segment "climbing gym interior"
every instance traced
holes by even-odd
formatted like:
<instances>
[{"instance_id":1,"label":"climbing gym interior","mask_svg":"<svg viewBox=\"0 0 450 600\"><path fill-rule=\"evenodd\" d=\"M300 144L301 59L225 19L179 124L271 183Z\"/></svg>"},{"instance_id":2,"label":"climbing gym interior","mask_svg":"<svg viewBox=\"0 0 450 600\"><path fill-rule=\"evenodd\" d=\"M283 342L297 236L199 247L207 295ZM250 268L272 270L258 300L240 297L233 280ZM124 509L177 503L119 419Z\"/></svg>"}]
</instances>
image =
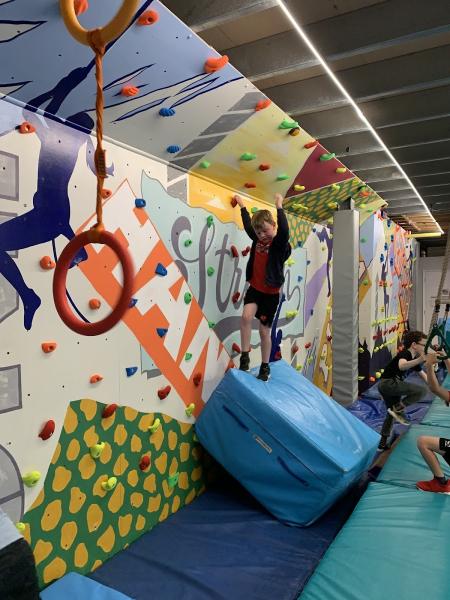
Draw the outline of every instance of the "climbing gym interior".
<instances>
[{"instance_id":1,"label":"climbing gym interior","mask_svg":"<svg viewBox=\"0 0 450 600\"><path fill-rule=\"evenodd\" d=\"M378 450L386 408L377 386L387 364L402 347L406 330L422 330L428 335L426 351L450 350L448 242L450 171L448 137L450 12L447 0L356 0L352 1L212 0L0 0L0 507L33 550L42 600L350 600L390 598L448 600L450 594L447 533L450 526L450 497L417 490L416 481L433 478L415 444L419 435L450 437L450 410L430 392L406 410L408 424L396 423L386 451ZM252 217L265 208L277 221L276 194L282 195L292 252L283 265L285 277L270 334L270 379L257 379L261 360L259 321L252 322L250 348L242 348L240 328L246 290L246 266L257 244L244 230L239 201ZM239 370L242 350L250 350L250 371ZM450 389L442 361L436 375ZM425 386L416 372L407 380Z\"/></svg>"}]
</instances>

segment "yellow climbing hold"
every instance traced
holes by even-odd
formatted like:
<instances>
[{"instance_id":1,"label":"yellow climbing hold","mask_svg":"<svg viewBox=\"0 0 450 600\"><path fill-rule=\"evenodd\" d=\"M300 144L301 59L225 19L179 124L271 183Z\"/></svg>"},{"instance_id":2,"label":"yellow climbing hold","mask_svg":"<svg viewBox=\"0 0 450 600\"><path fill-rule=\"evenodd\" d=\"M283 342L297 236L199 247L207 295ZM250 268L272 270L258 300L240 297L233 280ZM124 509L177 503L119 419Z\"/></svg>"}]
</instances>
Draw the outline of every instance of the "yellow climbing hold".
<instances>
[{"instance_id":1,"label":"yellow climbing hold","mask_svg":"<svg viewBox=\"0 0 450 600\"><path fill-rule=\"evenodd\" d=\"M159 418L155 418L153 422L148 428L149 432L152 434L156 432L160 426L161 424L161 422Z\"/></svg>"},{"instance_id":2,"label":"yellow climbing hold","mask_svg":"<svg viewBox=\"0 0 450 600\"><path fill-rule=\"evenodd\" d=\"M297 184L294 185L294 190L298 192L301 192L305 190L307 188L303 185Z\"/></svg>"},{"instance_id":3,"label":"yellow climbing hold","mask_svg":"<svg viewBox=\"0 0 450 600\"><path fill-rule=\"evenodd\" d=\"M24 484L28 487L34 487L39 481L41 477L41 475L40 471L35 470L26 473L22 476L22 480Z\"/></svg>"},{"instance_id":4,"label":"yellow climbing hold","mask_svg":"<svg viewBox=\"0 0 450 600\"><path fill-rule=\"evenodd\" d=\"M344 167L340 167L336 168L335 172L339 174L341 174L346 173L347 169Z\"/></svg>"},{"instance_id":5,"label":"yellow climbing hold","mask_svg":"<svg viewBox=\"0 0 450 600\"><path fill-rule=\"evenodd\" d=\"M195 405L193 402L186 407L185 412L186 416L191 417L195 409Z\"/></svg>"},{"instance_id":6,"label":"yellow climbing hold","mask_svg":"<svg viewBox=\"0 0 450 600\"><path fill-rule=\"evenodd\" d=\"M100 442L90 447L90 454L93 459L98 459L103 451L105 447L105 442Z\"/></svg>"},{"instance_id":7,"label":"yellow climbing hold","mask_svg":"<svg viewBox=\"0 0 450 600\"><path fill-rule=\"evenodd\" d=\"M101 485L102 489L106 491L113 491L117 484L117 478L115 477L109 477L107 480L102 482Z\"/></svg>"}]
</instances>

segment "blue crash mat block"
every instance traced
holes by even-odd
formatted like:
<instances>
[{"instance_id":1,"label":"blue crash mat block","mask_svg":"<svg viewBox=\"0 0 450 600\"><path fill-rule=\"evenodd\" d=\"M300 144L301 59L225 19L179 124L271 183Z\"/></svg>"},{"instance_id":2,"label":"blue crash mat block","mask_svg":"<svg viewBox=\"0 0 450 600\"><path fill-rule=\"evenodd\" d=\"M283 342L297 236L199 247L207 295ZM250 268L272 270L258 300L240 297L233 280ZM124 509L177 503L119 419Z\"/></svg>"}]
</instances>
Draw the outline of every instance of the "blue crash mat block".
<instances>
[{"instance_id":1,"label":"blue crash mat block","mask_svg":"<svg viewBox=\"0 0 450 600\"><path fill-rule=\"evenodd\" d=\"M421 435L443 437L450 437L450 429L445 427L432 427L424 425L415 425L410 427L409 431L402 437L398 444L391 453L381 472L377 477L377 481L394 485L403 486L414 488L417 481L422 480L428 480L432 479L432 474L423 459L417 447L417 438ZM441 466L448 477L450 475L450 467L445 461L440 459Z\"/></svg>"},{"instance_id":2,"label":"blue crash mat block","mask_svg":"<svg viewBox=\"0 0 450 600\"><path fill-rule=\"evenodd\" d=\"M277 518L288 524L303 526L311 524L319 517L367 470L375 454L379 439L377 434L282 360L271 364L271 379L267 382L260 381L251 374L234 369L227 373L211 396L196 424L196 431L200 441L210 454Z\"/></svg>"},{"instance_id":3,"label":"blue crash mat block","mask_svg":"<svg viewBox=\"0 0 450 600\"><path fill-rule=\"evenodd\" d=\"M67 574L41 592L41 596L42 600L131 600L131 598L113 589L77 573L71 573Z\"/></svg>"},{"instance_id":4,"label":"blue crash mat block","mask_svg":"<svg viewBox=\"0 0 450 600\"><path fill-rule=\"evenodd\" d=\"M431 405L430 409L422 420L422 424L426 425L435 426L446 427L450 428L450 407L447 407L441 398L436 398ZM450 437L450 433L449 431L447 437Z\"/></svg>"},{"instance_id":5,"label":"blue crash mat block","mask_svg":"<svg viewBox=\"0 0 450 600\"><path fill-rule=\"evenodd\" d=\"M355 487L318 521L308 528L288 527L274 518L232 478L224 471L219 482L193 502L138 539L125 550L117 554L90 574L91 578L120 590L136 600L246 600L292 600L298 596L330 544L358 501L363 490Z\"/></svg>"},{"instance_id":6,"label":"blue crash mat block","mask_svg":"<svg viewBox=\"0 0 450 600\"><path fill-rule=\"evenodd\" d=\"M448 533L450 529L450 496L429 493L376 483L372 483L343 529L333 542L301 595L299 600L378 600L382 599L415 600L423 599L446 600L450 599L450 586L448 548Z\"/></svg>"}]
</instances>

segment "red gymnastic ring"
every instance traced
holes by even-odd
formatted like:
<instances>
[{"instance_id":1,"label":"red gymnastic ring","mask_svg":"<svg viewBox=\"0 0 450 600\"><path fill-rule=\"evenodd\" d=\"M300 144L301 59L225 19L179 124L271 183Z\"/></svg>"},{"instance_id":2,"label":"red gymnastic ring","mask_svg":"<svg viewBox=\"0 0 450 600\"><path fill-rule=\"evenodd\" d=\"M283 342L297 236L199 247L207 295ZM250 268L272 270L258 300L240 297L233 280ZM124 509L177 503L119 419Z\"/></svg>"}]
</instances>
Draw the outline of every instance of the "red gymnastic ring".
<instances>
[{"instance_id":1,"label":"red gymnastic ring","mask_svg":"<svg viewBox=\"0 0 450 600\"><path fill-rule=\"evenodd\" d=\"M113 328L122 318L129 307L133 292L134 276L134 267L129 252L121 242L109 232L92 229L75 236L63 250L57 262L54 274L53 285L53 294L56 309L61 319L71 330L82 335L93 336L102 334ZM77 318L72 311L69 305L66 292L66 281L69 267L77 252L90 243L99 243L110 247L117 255L121 263L123 271L123 286L121 295L117 304L111 313L103 320L93 323L87 323Z\"/></svg>"}]
</instances>

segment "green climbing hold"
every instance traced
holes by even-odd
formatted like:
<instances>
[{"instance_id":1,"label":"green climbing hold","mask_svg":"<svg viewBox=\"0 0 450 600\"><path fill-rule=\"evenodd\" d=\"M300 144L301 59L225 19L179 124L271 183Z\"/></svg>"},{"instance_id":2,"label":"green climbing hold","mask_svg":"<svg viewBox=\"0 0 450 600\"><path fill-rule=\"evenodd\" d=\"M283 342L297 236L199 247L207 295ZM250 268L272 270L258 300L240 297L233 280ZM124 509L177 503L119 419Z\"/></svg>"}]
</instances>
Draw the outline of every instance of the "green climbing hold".
<instances>
[{"instance_id":1,"label":"green climbing hold","mask_svg":"<svg viewBox=\"0 0 450 600\"><path fill-rule=\"evenodd\" d=\"M210 167L211 163L209 161L205 160L201 162L199 166L200 166L200 168L206 169Z\"/></svg>"},{"instance_id":2,"label":"green climbing hold","mask_svg":"<svg viewBox=\"0 0 450 600\"><path fill-rule=\"evenodd\" d=\"M211 329L215 327L216 325L217 324L213 321L208 321L208 325L210 329L211 327Z\"/></svg>"},{"instance_id":3,"label":"green climbing hold","mask_svg":"<svg viewBox=\"0 0 450 600\"><path fill-rule=\"evenodd\" d=\"M185 355L185 360L188 361L192 358L192 353L186 352Z\"/></svg>"},{"instance_id":4,"label":"green climbing hold","mask_svg":"<svg viewBox=\"0 0 450 600\"><path fill-rule=\"evenodd\" d=\"M191 417L195 409L195 405L193 402L186 407L185 412L186 416Z\"/></svg>"},{"instance_id":5,"label":"green climbing hold","mask_svg":"<svg viewBox=\"0 0 450 600\"><path fill-rule=\"evenodd\" d=\"M367 241L367 239L363 237L361 239L360 237L360 242L362 243L366 243Z\"/></svg>"},{"instance_id":6,"label":"green climbing hold","mask_svg":"<svg viewBox=\"0 0 450 600\"><path fill-rule=\"evenodd\" d=\"M258 212L259 209L256 207L252 207L251 209L251 213L254 214L257 212Z\"/></svg>"},{"instance_id":7,"label":"green climbing hold","mask_svg":"<svg viewBox=\"0 0 450 600\"><path fill-rule=\"evenodd\" d=\"M358 376L358 381L363 381L365 378L365 376Z\"/></svg>"},{"instance_id":8,"label":"green climbing hold","mask_svg":"<svg viewBox=\"0 0 450 600\"><path fill-rule=\"evenodd\" d=\"M256 159L257 155L253 153L248 152L244 152L240 157L240 160L245 161L250 161Z\"/></svg>"},{"instance_id":9,"label":"green climbing hold","mask_svg":"<svg viewBox=\"0 0 450 600\"><path fill-rule=\"evenodd\" d=\"M207 226L210 227L213 225L214 220L212 215L209 215L206 220L207 222Z\"/></svg>"},{"instance_id":10,"label":"green climbing hold","mask_svg":"<svg viewBox=\"0 0 450 600\"><path fill-rule=\"evenodd\" d=\"M170 488L174 488L178 483L179 477L179 473L177 472L169 476L168 480L168 484Z\"/></svg>"},{"instance_id":11,"label":"green climbing hold","mask_svg":"<svg viewBox=\"0 0 450 600\"><path fill-rule=\"evenodd\" d=\"M186 304L189 304L192 300L192 294L190 292L186 292L184 295L184 300Z\"/></svg>"},{"instance_id":12,"label":"green climbing hold","mask_svg":"<svg viewBox=\"0 0 450 600\"><path fill-rule=\"evenodd\" d=\"M297 121L295 121L288 119L284 119L280 124L277 129L288 129L290 130L295 128L299 128L299 125Z\"/></svg>"},{"instance_id":13,"label":"green climbing hold","mask_svg":"<svg viewBox=\"0 0 450 600\"><path fill-rule=\"evenodd\" d=\"M191 246L192 244L192 240L188 239L190 240L187 240L184 242L184 246L187 247Z\"/></svg>"},{"instance_id":14,"label":"green climbing hold","mask_svg":"<svg viewBox=\"0 0 450 600\"><path fill-rule=\"evenodd\" d=\"M211 277L215 273L215 269L211 266L207 268L207 275Z\"/></svg>"},{"instance_id":15,"label":"green climbing hold","mask_svg":"<svg viewBox=\"0 0 450 600\"><path fill-rule=\"evenodd\" d=\"M369 285L369 281L366 279L364 280L363 281L363 285L365 286Z\"/></svg>"},{"instance_id":16,"label":"green climbing hold","mask_svg":"<svg viewBox=\"0 0 450 600\"><path fill-rule=\"evenodd\" d=\"M336 157L336 154L334 153L325 153L320 156L320 161L328 161Z\"/></svg>"},{"instance_id":17,"label":"green climbing hold","mask_svg":"<svg viewBox=\"0 0 450 600\"><path fill-rule=\"evenodd\" d=\"M276 179L278 181L283 181L289 179L289 175L282 173L283 174L279 174Z\"/></svg>"},{"instance_id":18,"label":"green climbing hold","mask_svg":"<svg viewBox=\"0 0 450 600\"><path fill-rule=\"evenodd\" d=\"M359 208L363 209L366 208L367 205L365 203L361 203L359 206Z\"/></svg>"},{"instance_id":19,"label":"green climbing hold","mask_svg":"<svg viewBox=\"0 0 450 600\"><path fill-rule=\"evenodd\" d=\"M364 353L364 350L361 346L360 348L359 346L358 351L360 354Z\"/></svg>"}]
</instances>

